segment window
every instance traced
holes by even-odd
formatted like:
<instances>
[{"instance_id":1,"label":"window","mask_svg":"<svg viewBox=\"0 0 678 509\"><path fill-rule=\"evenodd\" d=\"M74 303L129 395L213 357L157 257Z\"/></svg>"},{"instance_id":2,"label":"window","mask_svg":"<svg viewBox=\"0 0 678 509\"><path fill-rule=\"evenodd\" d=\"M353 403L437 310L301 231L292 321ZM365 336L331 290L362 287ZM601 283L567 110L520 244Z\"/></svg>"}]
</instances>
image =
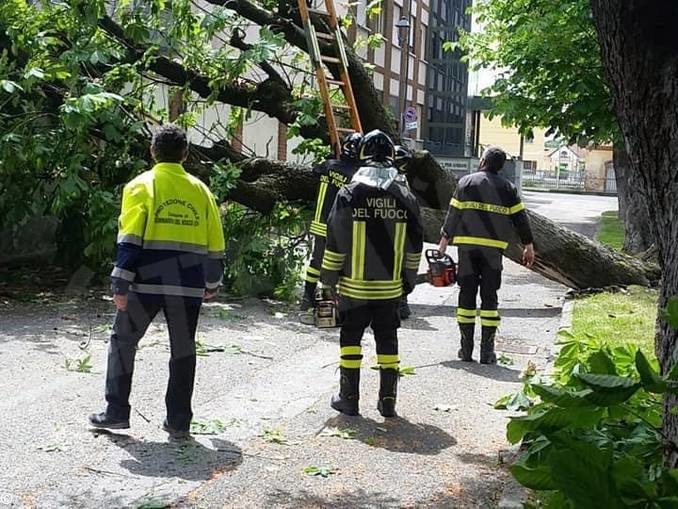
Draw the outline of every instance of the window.
<instances>
[{"instance_id":1,"label":"window","mask_svg":"<svg viewBox=\"0 0 678 509\"><path fill-rule=\"evenodd\" d=\"M526 160L527 161L523 161L523 167L524 171L533 172L537 171L537 163L536 161L532 161Z\"/></svg>"},{"instance_id":2,"label":"window","mask_svg":"<svg viewBox=\"0 0 678 509\"><path fill-rule=\"evenodd\" d=\"M393 25L392 32L392 42L394 46L399 46L400 29L394 26ZM393 17L394 23L401 19L401 14L402 10L400 6L394 6L394 10Z\"/></svg>"}]
</instances>

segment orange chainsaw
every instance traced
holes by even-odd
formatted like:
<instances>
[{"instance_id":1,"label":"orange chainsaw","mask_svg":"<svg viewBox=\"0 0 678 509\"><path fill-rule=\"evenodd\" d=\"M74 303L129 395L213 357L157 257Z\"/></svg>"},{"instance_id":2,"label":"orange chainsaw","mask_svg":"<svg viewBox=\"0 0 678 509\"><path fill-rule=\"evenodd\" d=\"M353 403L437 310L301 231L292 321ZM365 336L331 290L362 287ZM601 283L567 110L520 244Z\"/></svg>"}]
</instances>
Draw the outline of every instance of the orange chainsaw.
<instances>
[{"instance_id":1,"label":"orange chainsaw","mask_svg":"<svg viewBox=\"0 0 678 509\"><path fill-rule=\"evenodd\" d=\"M436 287L446 287L452 285L456 282L456 265L452 258L447 254L440 256L439 250L433 249L427 249L425 254L429 268L427 275L429 283Z\"/></svg>"}]
</instances>

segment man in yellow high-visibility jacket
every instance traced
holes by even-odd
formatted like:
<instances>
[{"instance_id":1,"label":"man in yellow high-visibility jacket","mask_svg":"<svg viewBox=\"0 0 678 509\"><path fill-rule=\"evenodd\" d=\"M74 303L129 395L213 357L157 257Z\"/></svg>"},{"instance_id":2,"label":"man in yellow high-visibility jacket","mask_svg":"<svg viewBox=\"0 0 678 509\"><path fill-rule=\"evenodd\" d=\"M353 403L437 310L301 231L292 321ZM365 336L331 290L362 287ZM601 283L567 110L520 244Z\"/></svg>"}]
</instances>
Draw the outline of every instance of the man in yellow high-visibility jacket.
<instances>
[{"instance_id":1,"label":"man in yellow high-visibility jacket","mask_svg":"<svg viewBox=\"0 0 678 509\"><path fill-rule=\"evenodd\" d=\"M116 264L111 274L112 286L117 312L109 347L106 383L107 410L89 417L91 425L98 428L119 429L129 428L130 405L129 400L137 344L158 312L162 309L168 326L171 351L169 380L166 396L167 416L163 428L174 437L188 437L192 417L191 402L196 367L195 334L202 302L215 296L221 284L223 274L224 238L219 209L213 196L207 186L184 170L182 164L188 153L187 133L173 125L160 127L153 137L151 151L156 165L127 184L124 189L119 224Z\"/></svg>"}]
</instances>

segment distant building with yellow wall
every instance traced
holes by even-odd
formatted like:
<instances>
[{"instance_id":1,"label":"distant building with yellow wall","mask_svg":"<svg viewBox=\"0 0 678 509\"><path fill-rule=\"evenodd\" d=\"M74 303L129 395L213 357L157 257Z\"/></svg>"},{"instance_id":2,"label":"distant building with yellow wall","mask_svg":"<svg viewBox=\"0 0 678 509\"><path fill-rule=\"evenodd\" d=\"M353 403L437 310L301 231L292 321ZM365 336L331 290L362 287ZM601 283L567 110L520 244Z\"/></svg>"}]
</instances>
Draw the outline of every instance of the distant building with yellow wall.
<instances>
[{"instance_id":1,"label":"distant building with yellow wall","mask_svg":"<svg viewBox=\"0 0 678 509\"><path fill-rule=\"evenodd\" d=\"M534 129L532 139L522 136L515 127L504 127L501 123L501 116L495 116L491 120L487 114L482 114L480 118L479 127L479 142L480 154L487 147L492 145L501 147L512 156L523 160L523 168L527 171L545 170L545 155L546 129Z\"/></svg>"}]
</instances>

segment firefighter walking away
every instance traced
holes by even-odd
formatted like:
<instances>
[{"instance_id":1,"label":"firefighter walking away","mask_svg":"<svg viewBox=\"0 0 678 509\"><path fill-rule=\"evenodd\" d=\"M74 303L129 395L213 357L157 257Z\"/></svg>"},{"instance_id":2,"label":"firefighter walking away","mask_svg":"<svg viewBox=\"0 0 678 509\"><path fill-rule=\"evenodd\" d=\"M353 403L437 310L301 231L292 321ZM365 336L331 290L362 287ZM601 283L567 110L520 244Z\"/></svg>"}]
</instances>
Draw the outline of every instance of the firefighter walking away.
<instances>
[{"instance_id":1,"label":"firefighter walking away","mask_svg":"<svg viewBox=\"0 0 678 509\"><path fill-rule=\"evenodd\" d=\"M480 352L480 362L484 364L495 364L497 360L494 350L495 336L500 323L497 292L501 286L502 258L514 229L524 246L523 263L529 268L534 261L533 237L527 213L515 186L499 173L503 168L506 160L506 154L501 148L489 147L481 158L479 171L464 177L459 181L455 194L451 201L442 231L439 249L440 255L444 254L450 241L458 247L458 269L457 280L460 288L457 317L461 335L461 347L458 354L460 359L468 362L472 360L477 309L477 294L479 289L481 300L480 318L482 330Z\"/></svg>"},{"instance_id":2,"label":"firefighter walking away","mask_svg":"<svg viewBox=\"0 0 678 509\"><path fill-rule=\"evenodd\" d=\"M327 218L339 190L351 180L358 167L357 153L358 145L363 135L359 133L352 133L345 138L342 144L340 158L328 160L314 169L314 173L321 177L316 202L315 214L311 223L310 232L314 236L312 256L306 272L304 292L300 306L300 311L306 311L315 305L315 293L320 274L327 233Z\"/></svg>"},{"instance_id":3,"label":"firefighter walking away","mask_svg":"<svg viewBox=\"0 0 678 509\"><path fill-rule=\"evenodd\" d=\"M422 250L422 230L418 205L415 198L406 186L399 182L397 169L393 167L395 154L393 142L382 131L371 131L359 143L358 154L361 166L350 183L339 192L328 219L327 242L322 265L321 280L324 285L337 288L340 299L340 309L343 321L340 336L340 394L332 398L331 407L348 415L359 415L359 393L360 371L363 357L361 343L365 329L370 325L374 332L380 376L378 409L383 417L394 417L399 373L399 359L397 330L400 325L398 309L402 297L413 290Z\"/></svg>"}]
</instances>

